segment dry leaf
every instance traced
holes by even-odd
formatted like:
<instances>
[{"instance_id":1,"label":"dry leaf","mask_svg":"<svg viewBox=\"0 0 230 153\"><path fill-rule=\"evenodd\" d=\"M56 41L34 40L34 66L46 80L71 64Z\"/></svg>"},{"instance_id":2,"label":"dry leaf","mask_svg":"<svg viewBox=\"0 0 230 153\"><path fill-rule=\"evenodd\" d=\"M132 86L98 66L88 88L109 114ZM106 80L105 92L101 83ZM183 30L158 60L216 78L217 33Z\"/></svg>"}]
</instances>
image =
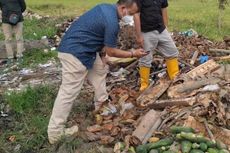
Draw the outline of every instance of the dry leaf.
<instances>
[{"instance_id":1,"label":"dry leaf","mask_svg":"<svg viewBox=\"0 0 230 153\"><path fill-rule=\"evenodd\" d=\"M98 134L93 133L89 132L85 132L86 135L88 140L92 141L96 141L100 139L100 135Z\"/></svg>"},{"instance_id":2,"label":"dry leaf","mask_svg":"<svg viewBox=\"0 0 230 153\"><path fill-rule=\"evenodd\" d=\"M112 143L115 139L113 137L109 136L101 136L100 140L101 138L101 143L104 144L108 144Z\"/></svg>"},{"instance_id":3,"label":"dry leaf","mask_svg":"<svg viewBox=\"0 0 230 153\"><path fill-rule=\"evenodd\" d=\"M93 126L87 127L87 131L92 132L98 132L102 130L102 127L99 125L95 125Z\"/></svg>"},{"instance_id":4,"label":"dry leaf","mask_svg":"<svg viewBox=\"0 0 230 153\"><path fill-rule=\"evenodd\" d=\"M103 124L103 129L106 130L111 131L113 129L114 125L112 124L105 124L104 126Z\"/></svg>"},{"instance_id":5,"label":"dry leaf","mask_svg":"<svg viewBox=\"0 0 230 153\"><path fill-rule=\"evenodd\" d=\"M119 127L114 127L111 132L111 136L117 136L121 130Z\"/></svg>"},{"instance_id":6,"label":"dry leaf","mask_svg":"<svg viewBox=\"0 0 230 153\"><path fill-rule=\"evenodd\" d=\"M14 134L13 136L11 136L7 139L11 142L14 142L16 140L16 136Z\"/></svg>"}]
</instances>

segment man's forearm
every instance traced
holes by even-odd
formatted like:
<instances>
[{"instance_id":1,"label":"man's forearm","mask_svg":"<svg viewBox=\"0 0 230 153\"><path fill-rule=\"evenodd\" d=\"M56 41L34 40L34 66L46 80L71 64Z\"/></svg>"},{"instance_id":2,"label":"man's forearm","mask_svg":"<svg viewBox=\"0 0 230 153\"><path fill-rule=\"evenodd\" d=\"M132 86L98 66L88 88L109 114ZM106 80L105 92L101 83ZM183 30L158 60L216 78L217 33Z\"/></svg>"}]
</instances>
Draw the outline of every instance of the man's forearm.
<instances>
[{"instance_id":1,"label":"man's forearm","mask_svg":"<svg viewBox=\"0 0 230 153\"><path fill-rule=\"evenodd\" d=\"M162 13L163 21L165 26L168 27L168 13L167 8L162 8Z\"/></svg>"},{"instance_id":2,"label":"man's forearm","mask_svg":"<svg viewBox=\"0 0 230 153\"><path fill-rule=\"evenodd\" d=\"M138 13L134 15L134 23L136 32L139 37L141 34L141 27L140 18L140 14Z\"/></svg>"},{"instance_id":3,"label":"man's forearm","mask_svg":"<svg viewBox=\"0 0 230 153\"><path fill-rule=\"evenodd\" d=\"M129 58L133 56L133 54L134 53L125 51L115 48L105 47L104 49L107 55L111 57L125 58Z\"/></svg>"}]
</instances>

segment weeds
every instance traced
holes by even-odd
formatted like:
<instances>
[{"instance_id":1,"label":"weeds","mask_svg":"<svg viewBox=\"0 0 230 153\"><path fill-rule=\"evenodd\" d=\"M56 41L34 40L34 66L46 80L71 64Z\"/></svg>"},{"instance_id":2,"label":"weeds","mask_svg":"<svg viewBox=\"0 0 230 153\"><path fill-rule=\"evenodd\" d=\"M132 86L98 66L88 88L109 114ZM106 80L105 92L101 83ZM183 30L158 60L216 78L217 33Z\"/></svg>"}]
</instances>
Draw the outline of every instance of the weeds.
<instances>
[{"instance_id":1,"label":"weeds","mask_svg":"<svg viewBox=\"0 0 230 153\"><path fill-rule=\"evenodd\" d=\"M28 51L24 53L23 62L18 66L22 68L23 67L35 67L39 64L43 64L47 62L47 61L52 59L57 60L57 51L51 51L47 52L47 53L43 51L38 49L33 49L35 50Z\"/></svg>"},{"instance_id":2,"label":"weeds","mask_svg":"<svg viewBox=\"0 0 230 153\"><path fill-rule=\"evenodd\" d=\"M5 103L9 104L12 110L10 115L14 116L15 120L13 121L15 126L13 128L5 130L1 136L0 134L0 139L3 141L0 141L1 146L5 145L4 149L14 151L13 149L18 145L20 146L20 152L24 153L29 151L34 152L38 151L47 142L47 138L46 134L49 117L51 112L53 103L55 99L57 92L57 88L53 86L40 86L33 88L29 87L24 91L19 93L17 92L11 92L4 95L5 99ZM15 137L15 140L8 141L11 136Z\"/></svg>"}]
</instances>

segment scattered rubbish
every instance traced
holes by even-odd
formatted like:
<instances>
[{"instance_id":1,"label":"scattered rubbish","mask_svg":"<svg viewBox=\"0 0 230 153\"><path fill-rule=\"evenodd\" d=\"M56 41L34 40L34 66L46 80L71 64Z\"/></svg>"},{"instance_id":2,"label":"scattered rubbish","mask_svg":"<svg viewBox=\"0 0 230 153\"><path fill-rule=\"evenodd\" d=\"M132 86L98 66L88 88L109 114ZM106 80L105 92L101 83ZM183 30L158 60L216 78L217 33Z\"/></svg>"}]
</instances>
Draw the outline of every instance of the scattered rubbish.
<instances>
[{"instance_id":1,"label":"scattered rubbish","mask_svg":"<svg viewBox=\"0 0 230 153\"><path fill-rule=\"evenodd\" d=\"M54 51L56 50L56 47L53 47L49 50Z\"/></svg>"},{"instance_id":2,"label":"scattered rubbish","mask_svg":"<svg viewBox=\"0 0 230 153\"><path fill-rule=\"evenodd\" d=\"M29 74L34 73L31 69L27 69L26 68L22 69L19 73L21 75L25 75Z\"/></svg>"},{"instance_id":3,"label":"scattered rubbish","mask_svg":"<svg viewBox=\"0 0 230 153\"><path fill-rule=\"evenodd\" d=\"M129 110L135 107L132 103L124 103L126 104L122 104L122 108L120 112L121 115L123 115L126 110Z\"/></svg>"},{"instance_id":4,"label":"scattered rubbish","mask_svg":"<svg viewBox=\"0 0 230 153\"><path fill-rule=\"evenodd\" d=\"M202 91L216 91L220 90L220 88L218 84L214 84L216 85L208 85L203 88Z\"/></svg>"},{"instance_id":5,"label":"scattered rubbish","mask_svg":"<svg viewBox=\"0 0 230 153\"><path fill-rule=\"evenodd\" d=\"M209 60L209 56L204 54L203 54L199 57L199 61L201 65L202 64L208 61Z\"/></svg>"},{"instance_id":6,"label":"scattered rubbish","mask_svg":"<svg viewBox=\"0 0 230 153\"><path fill-rule=\"evenodd\" d=\"M103 112L100 114L103 116L108 116L108 115L117 113L117 110L115 106L109 103L108 106L104 106L103 108Z\"/></svg>"},{"instance_id":7,"label":"scattered rubbish","mask_svg":"<svg viewBox=\"0 0 230 153\"><path fill-rule=\"evenodd\" d=\"M197 37L198 35L198 34L195 30L191 29L188 30L183 32L180 32L179 34L190 37L194 36Z\"/></svg>"},{"instance_id":8,"label":"scattered rubbish","mask_svg":"<svg viewBox=\"0 0 230 153\"><path fill-rule=\"evenodd\" d=\"M110 72L111 75L115 77L123 77L128 74L130 73L130 72L123 68L121 68L116 72Z\"/></svg>"},{"instance_id":9,"label":"scattered rubbish","mask_svg":"<svg viewBox=\"0 0 230 153\"><path fill-rule=\"evenodd\" d=\"M54 63L50 62L46 64L39 64L39 67L42 68L46 68L52 66L53 64Z\"/></svg>"}]
</instances>

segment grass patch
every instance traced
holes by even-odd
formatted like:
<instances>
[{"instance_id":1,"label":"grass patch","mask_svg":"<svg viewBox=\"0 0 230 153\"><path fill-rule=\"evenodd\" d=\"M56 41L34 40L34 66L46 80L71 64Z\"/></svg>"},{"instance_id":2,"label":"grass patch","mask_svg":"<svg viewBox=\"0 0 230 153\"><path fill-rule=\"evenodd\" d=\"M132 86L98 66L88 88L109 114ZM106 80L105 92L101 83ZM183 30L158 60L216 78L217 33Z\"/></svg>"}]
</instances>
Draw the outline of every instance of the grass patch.
<instances>
[{"instance_id":1,"label":"grass patch","mask_svg":"<svg viewBox=\"0 0 230 153\"><path fill-rule=\"evenodd\" d=\"M10 108L12 109L9 114L12 119L11 121L14 125L9 128L6 124L6 128L0 128L0 153L6 153L10 152L19 153L63 153L61 152L75 153L75 150L79 149L85 151L86 149L82 148L83 143L86 148L89 142L85 139L79 138L63 138L58 144L54 145L49 145L47 138L47 128L53 104L57 94L57 86L40 85L42 86L32 87L28 86L27 89L21 92L9 92L4 94L1 103L9 104ZM80 93L80 99L84 99L74 106L71 114L84 114L84 116L88 116L88 113L92 104L87 103L92 98L86 99L82 98ZM10 141L9 139L11 136L15 137L15 141ZM84 120L83 124L86 124L87 120ZM20 146L17 151L17 146Z\"/></svg>"},{"instance_id":2,"label":"grass patch","mask_svg":"<svg viewBox=\"0 0 230 153\"><path fill-rule=\"evenodd\" d=\"M81 14L94 6L100 3L114 3L117 1L115 0L83 0L85 1L79 0L70 0L66 1L60 0L49 0L51 1L42 0L36 1L38 0L29 0L28 3L29 8L41 14L46 15L54 16L59 17L66 16L70 16L74 17Z\"/></svg>"},{"instance_id":3,"label":"grass patch","mask_svg":"<svg viewBox=\"0 0 230 153\"><path fill-rule=\"evenodd\" d=\"M230 8L228 5L226 8L223 15L223 27L220 32L217 27L218 11L218 1L212 0L201 2L201 0L195 0L191 1L187 0L180 0L174 1L170 0L169 3L169 26L171 30L183 31L191 28L195 30L200 34L204 35L210 39L218 40L222 40L223 36L228 35L230 34L230 19L229 21L230 15Z\"/></svg>"},{"instance_id":4,"label":"grass patch","mask_svg":"<svg viewBox=\"0 0 230 153\"><path fill-rule=\"evenodd\" d=\"M169 28L172 30L183 31L192 28L198 32L198 33L203 35L211 39L218 40L222 40L223 36L230 34L230 9L229 5L226 6L226 10L224 11L223 20L223 27L220 32L217 27L218 11L218 1L214 0L192 0L194 1L186 0L179 0L175 1L173 0L169 0ZM107 1L103 0L83 0L85 1L77 0L70 0L63 2L63 0L52 0L48 1L44 0L30 0L27 5L33 10L39 13L44 15L57 16L59 17L64 16L74 17L80 15L84 12L96 5L100 3L116 3L117 0L111 0ZM53 9L53 6L57 6L57 8Z\"/></svg>"},{"instance_id":5,"label":"grass patch","mask_svg":"<svg viewBox=\"0 0 230 153\"><path fill-rule=\"evenodd\" d=\"M33 88L29 86L25 91L19 93L15 92L8 92L5 96L6 100L10 105L13 110L20 116L22 114L27 114L33 113L38 114L46 112L48 110L43 110L41 113L41 108L45 108L47 105L47 101L49 105L50 104L48 108L51 108L52 104L51 102L52 102L56 95L56 93L53 93L53 88L49 86L40 86Z\"/></svg>"},{"instance_id":6,"label":"grass patch","mask_svg":"<svg viewBox=\"0 0 230 153\"><path fill-rule=\"evenodd\" d=\"M60 19L59 20L47 18L43 18L39 20L34 18L32 20L28 19L27 18L24 22L24 35L25 39L32 40L40 40L42 37L43 36L51 37L55 35L57 30L57 28L55 26L58 22Z\"/></svg>"},{"instance_id":7,"label":"grass patch","mask_svg":"<svg viewBox=\"0 0 230 153\"><path fill-rule=\"evenodd\" d=\"M11 152L15 152L14 147L20 144L20 148L18 152L23 152L21 153L30 152L39 152L43 145L47 144L47 138L46 134L49 118L52 108L53 103L57 93L57 88L53 86L39 86L34 88L29 87L24 91L19 93L17 92L11 92L4 95L5 102L9 104L12 109L11 115L13 115L15 119L15 127L11 129L5 129L0 136L0 146L6 150ZM15 141L9 142L9 136L15 136Z\"/></svg>"},{"instance_id":8,"label":"grass patch","mask_svg":"<svg viewBox=\"0 0 230 153\"><path fill-rule=\"evenodd\" d=\"M57 60L58 59L57 56L57 51L51 51L47 52L47 53L43 51L38 49L33 49L35 50L28 51L24 53L23 62L18 66L22 68L25 67L31 67L31 68L35 67L39 64L43 64L47 62L49 60L53 59Z\"/></svg>"},{"instance_id":9,"label":"grass patch","mask_svg":"<svg viewBox=\"0 0 230 153\"><path fill-rule=\"evenodd\" d=\"M39 40L43 37L42 36L52 37L56 34L57 28L54 26L58 23L60 23L65 19L63 18L45 18L39 19L39 20L34 18L32 19L25 18L24 23L23 33L24 39L31 40ZM4 36L0 29L0 40L4 40Z\"/></svg>"}]
</instances>

